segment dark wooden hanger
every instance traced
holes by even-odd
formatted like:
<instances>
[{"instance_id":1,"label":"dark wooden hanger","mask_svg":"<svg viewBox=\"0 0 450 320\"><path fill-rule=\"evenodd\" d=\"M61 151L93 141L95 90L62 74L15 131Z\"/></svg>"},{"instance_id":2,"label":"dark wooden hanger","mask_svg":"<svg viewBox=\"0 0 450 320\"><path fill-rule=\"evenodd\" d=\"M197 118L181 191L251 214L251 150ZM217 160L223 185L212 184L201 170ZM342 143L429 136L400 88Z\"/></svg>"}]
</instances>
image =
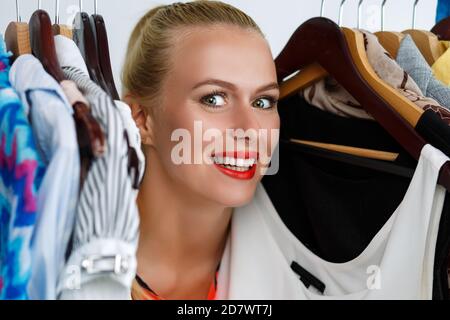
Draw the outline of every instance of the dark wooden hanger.
<instances>
[{"instance_id":1,"label":"dark wooden hanger","mask_svg":"<svg viewBox=\"0 0 450 320\"><path fill-rule=\"evenodd\" d=\"M59 83L66 79L62 71L57 58L51 21L46 11L40 10L36 10L33 14L29 22L29 30L31 49L34 56L40 60L45 70Z\"/></svg>"},{"instance_id":2,"label":"dark wooden hanger","mask_svg":"<svg viewBox=\"0 0 450 320\"><path fill-rule=\"evenodd\" d=\"M431 32L438 36L439 40L441 40L450 41L450 17L447 17L436 24L431 30Z\"/></svg>"},{"instance_id":3,"label":"dark wooden hanger","mask_svg":"<svg viewBox=\"0 0 450 320\"><path fill-rule=\"evenodd\" d=\"M97 37L96 24L94 19L90 19L88 14L80 11L76 16L74 21L73 34L74 40L78 47L86 63L90 78L95 82L115 101L115 98L106 82L102 72L97 46ZM129 138L126 130L124 133L128 147L128 159L129 157L128 170L134 173L133 187L137 190L139 182L139 163L136 150L130 146ZM106 29L103 34L100 29L100 35L102 43L102 50L105 49L103 38L106 37Z\"/></svg>"},{"instance_id":4,"label":"dark wooden hanger","mask_svg":"<svg viewBox=\"0 0 450 320\"><path fill-rule=\"evenodd\" d=\"M426 141L415 131L414 127L393 108L365 79L353 59L344 33L337 24L327 18L312 18L300 26L291 37L285 47L275 61L279 83L287 77L300 70L315 63L319 64L325 71L336 79L367 111L414 159L418 160ZM450 191L450 161L443 166L438 182Z\"/></svg>"},{"instance_id":5,"label":"dark wooden hanger","mask_svg":"<svg viewBox=\"0 0 450 320\"><path fill-rule=\"evenodd\" d=\"M110 96L112 96L106 83L101 70L98 54L96 42L95 24L91 24L88 13L82 12L78 12L75 18L73 32L73 39L77 45L86 63L90 78L96 83Z\"/></svg>"},{"instance_id":6,"label":"dark wooden hanger","mask_svg":"<svg viewBox=\"0 0 450 320\"><path fill-rule=\"evenodd\" d=\"M114 81L111 64L106 26L103 17L97 14L93 14L90 18L91 25L95 31L96 44L101 72L113 100L120 100L120 97L117 91ZM133 181L133 188L138 189L139 187L139 161L136 150L131 147L127 131L125 133L125 137L128 147L128 159L129 157L128 170L129 174L134 176Z\"/></svg>"},{"instance_id":7,"label":"dark wooden hanger","mask_svg":"<svg viewBox=\"0 0 450 320\"><path fill-rule=\"evenodd\" d=\"M59 64L56 53L51 21L49 15L44 10L37 10L32 16L29 22L29 29L31 49L34 56L39 59L47 73L60 83L66 79ZM83 102L76 102L73 106L75 112L74 116L77 129L78 142L80 147L80 153L83 163L89 164L92 158L99 156L104 152L105 138L102 130L99 124L91 114L88 107Z\"/></svg>"},{"instance_id":8,"label":"dark wooden hanger","mask_svg":"<svg viewBox=\"0 0 450 320\"><path fill-rule=\"evenodd\" d=\"M111 95L114 100L120 100L120 98L114 82L114 77L113 75L109 49L108 39L106 27L104 20L102 16L97 14L95 14L90 17L91 21L91 24L95 24L96 37L97 41L97 45L99 61L102 74Z\"/></svg>"}]
</instances>

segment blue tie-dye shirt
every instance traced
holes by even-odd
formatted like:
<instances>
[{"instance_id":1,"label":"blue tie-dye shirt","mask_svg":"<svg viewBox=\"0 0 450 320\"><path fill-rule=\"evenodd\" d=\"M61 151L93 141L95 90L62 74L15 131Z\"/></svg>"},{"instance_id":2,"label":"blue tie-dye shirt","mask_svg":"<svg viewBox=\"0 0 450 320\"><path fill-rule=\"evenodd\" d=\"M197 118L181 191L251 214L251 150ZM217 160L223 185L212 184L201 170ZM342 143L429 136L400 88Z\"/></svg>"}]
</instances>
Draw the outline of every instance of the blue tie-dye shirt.
<instances>
[{"instance_id":1,"label":"blue tie-dye shirt","mask_svg":"<svg viewBox=\"0 0 450 320\"><path fill-rule=\"evenodd\" d=\"M0 34L0 300L27 299L27 287L31 271L30 245L36 220L37 198L37 193L44 174L45 168L37 150L31 127L17 93L12 88L8 79L10 64L9 60L10 54L6 52L2 34Z\"/></svg>"}]
</instances>

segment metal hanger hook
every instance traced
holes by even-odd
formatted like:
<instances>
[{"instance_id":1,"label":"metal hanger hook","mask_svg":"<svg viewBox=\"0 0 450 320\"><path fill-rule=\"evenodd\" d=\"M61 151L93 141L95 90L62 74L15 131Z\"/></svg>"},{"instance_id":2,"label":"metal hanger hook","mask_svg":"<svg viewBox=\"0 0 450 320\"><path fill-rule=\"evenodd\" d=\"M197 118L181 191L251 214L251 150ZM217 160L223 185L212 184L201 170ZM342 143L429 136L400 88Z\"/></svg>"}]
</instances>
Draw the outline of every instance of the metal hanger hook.
<instances>
[{"instance_id":1,"label":"metal hanger hook","mask_svg":"<svg viewBox=\"0 0 450 320\"><path fill-rule=\"evenodd\" d=\"M412 29L415 29L416 25L416 21L417 7L419 0L415 0L413 7L413 12L412 25Z\"/></svg>"},{"instance_id":2,"label":"metal hanger hook","mask_svg":"<svg viewBox=\"0 0 450 320\"><path fill-rule=\"evenodd\" d=\"M60 2L59 0L55 0L55 24L59 24L60 23L60 19L59 15L60 11Z\"/></svg>"},{"instance_id":3,"label":"metal hanger hook","mask_svg":"<svg viewBox=\"0 0 450 320\"><path fill-rule=\"evenodd\" d=\"M320 17L323 17L324 13L324 8L325 0L322 0L321 2L320 13Z\"/></svg>"},{"instance_id":4,"label":"metal hanger hook","mask_svg":"<svg viewBox=\"0 0 450 320\"><path fill-rule=\"evenodd\" d=\"M346 1L347 0L341 0L340 6L339 8L339 12L338 25L341 26L342 19L343 17L343 8Z\"/></svg>"},{"instance_id":5,"label":"metal hanger hook","mask_svg":"<svg viewBox=\"0 0 450 320\"><path fill-rule=\"evenodd\" d=\"M385 23L385 7L387 0L383 0L381 6L381 16L380 14L381 20L381 31L384 31Z\"/></svg>"},{"instance_id":6,"label":"metal hanger hook","mask_svg":"<svg viewBox=\"0 0 450 320\"><path fill-rule=\"evenodd\" d=\"M38 9L39 11L42 7L42 0L38 0Z\"/></svg>"},{"instance_id":7,"label":"metal hanger hook","mask_svg":"<svg viewBox=\"0 0 450 320\"><path fill-rule=\"evenodd\" d=\"M16 19L18 23L19 21L19 23L23 20L21 19L20 4L20 0L16 0L15 2L16 6Z\"/></svg>"},{"instance_id":8,"label":"metal hanger hook","mask_svg":"<svg viewBox=\"0 0 450 320\"><path fill-rule=\"evenodd\" d=\"M94 0L94 14L97 15L98 11L98 1L96 0Z\"/></svg>"},{"instance_id":9,"label":"metal hanger hook","mask_svg":"<svg viewBox=\"0 0 450 320\"><path fill-rule=\"evenodd\" d=\"M79 0L79 12L82 13L83 9L83 0Z\"/></svg>"},{"instance_id":10,"label":"metal hanger hook","mask_svg":"<svg viewBox=\"0 0 450 320\"><path fill-rule=\"evenodd\" d=\"M358 6L358 10L357 25L357 29L360 29L361 24L362 10L362 5L364 1L365 0L359 0Z\"/></svg>"}]
</instances>

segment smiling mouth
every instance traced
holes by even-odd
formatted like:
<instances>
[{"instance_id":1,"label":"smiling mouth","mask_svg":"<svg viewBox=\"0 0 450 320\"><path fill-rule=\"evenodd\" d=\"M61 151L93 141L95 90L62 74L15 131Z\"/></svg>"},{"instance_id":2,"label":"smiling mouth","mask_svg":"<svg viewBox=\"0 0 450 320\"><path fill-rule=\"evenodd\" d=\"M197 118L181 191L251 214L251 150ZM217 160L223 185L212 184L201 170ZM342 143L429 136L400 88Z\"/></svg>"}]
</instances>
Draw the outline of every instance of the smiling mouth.
<instances>
[{"instance_id":1,"label":"smiling mouth","mask_svg":"<svg viewBox=\"0 0 450 320\"><path fill-rule=\"evenodd\" d=\"M212 159L216 167L223 173L233 178L245 180L252 179L255 173L258 159L258 152L225 152L221 154L213 154Z\"/></svg>"}]
</instances>

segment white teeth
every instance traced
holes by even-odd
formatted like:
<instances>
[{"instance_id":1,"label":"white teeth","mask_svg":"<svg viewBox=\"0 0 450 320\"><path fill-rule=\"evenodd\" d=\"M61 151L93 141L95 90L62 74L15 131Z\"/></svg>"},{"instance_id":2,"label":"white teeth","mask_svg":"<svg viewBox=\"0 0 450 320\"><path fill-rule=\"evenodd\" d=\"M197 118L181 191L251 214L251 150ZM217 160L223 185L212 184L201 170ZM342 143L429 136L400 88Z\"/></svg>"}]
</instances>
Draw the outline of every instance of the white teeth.
<instances>
[{"instance_id":1,"label":"white teeth","mask_svg":"<svg viewBox=\"0 0 450 320\"><path fill-rule=\"evenodd\" d=\"M235 171L241 172L248 171L249 168L245 167L228 166L224 166L225 168Z\"/></svg>"},{"instance_id":2,"label":"white teeth","mask_svg":"<svg viewBox=\"0 0 450 320\"><path fill-rule=\"evenodd\" d=\"M224 164L224 159L221 157L215 157L214 160L215 163L220 164Z\"/></svg>"},{"instance_id":3,"label":"white teeth","mask_svg":"<svg viewBox=\"0 0 450 320\"><path fill-rule=\"evenodd\" d=\"M243 167L244 166L250 167L254 165L255 161L255 159L247 159L245 160L244 161Z\"/></svg>"},{"instance_id":4,"label":"white teeth","mask_svg":"<svg viewBox=\"0 0 450 320\"><path fill-rule=\"evenodd\" d=\"M246 171L256 163L256 159L243 159L241 158L237 159L233 157L221 157L215 156L214 158L214 162L227 168L237 171Z\"/></svg>"}]
</instances>

